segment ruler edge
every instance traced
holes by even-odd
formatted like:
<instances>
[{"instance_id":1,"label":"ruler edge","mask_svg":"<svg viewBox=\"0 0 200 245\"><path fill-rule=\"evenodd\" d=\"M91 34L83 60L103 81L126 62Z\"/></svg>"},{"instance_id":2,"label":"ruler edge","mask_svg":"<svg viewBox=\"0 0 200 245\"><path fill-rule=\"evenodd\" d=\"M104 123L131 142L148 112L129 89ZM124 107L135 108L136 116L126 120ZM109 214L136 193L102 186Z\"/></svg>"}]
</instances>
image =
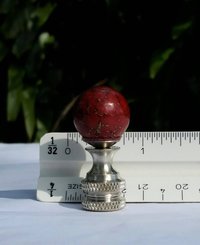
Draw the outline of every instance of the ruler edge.
<instances>
[{"instance_id":1,"label":"ruler edge","mask_svg":"<svg viewBox=\"0 0 200 245\"><path fill-rule=\"evenodd\" d=\"M193 133L194 135L197 134L198 134L199 140L200 142L200 131L190 131L186 130L188 131L127 131L123 133L122 138L123 141L123 138L127 138L130 133L133 134L139 135L152 134L150 135L157 134L165 134L167 133L177 135L178 135L179 137L180 133L185 135L186 134L188 133L189 134ZM47 135L55 134L66 134L67 136L70 135L78 135L78 136L81 140L81 134L80 136L79 132L48 132L41 137L40 141L40 145L41 147L41 143L46 136L47 138ZM183 201L173 202L167 202L163 201L159 202L153 201L141 201L143 202L136 201L136 202L133 203L163 203L163 204L168 203L197 203L197 201L191 201L187 202ZM40 175L38 179L39 182L39 179L45 177ZM63 203L74 203L72 202L68 202L64 201ZM47 201L37 200L40 201L45 202L49 202L51 201ZM134 202L126 202L128 203L132 203ZM50 177L54 177L54 176L47 176ZM55 177L59 177L60 176L56 176ZM41 162L41 157L40 160ZM62 176L65 177L67 176ZM37 190L38 192L38 189Z\"/></svg>"}]
</instances>

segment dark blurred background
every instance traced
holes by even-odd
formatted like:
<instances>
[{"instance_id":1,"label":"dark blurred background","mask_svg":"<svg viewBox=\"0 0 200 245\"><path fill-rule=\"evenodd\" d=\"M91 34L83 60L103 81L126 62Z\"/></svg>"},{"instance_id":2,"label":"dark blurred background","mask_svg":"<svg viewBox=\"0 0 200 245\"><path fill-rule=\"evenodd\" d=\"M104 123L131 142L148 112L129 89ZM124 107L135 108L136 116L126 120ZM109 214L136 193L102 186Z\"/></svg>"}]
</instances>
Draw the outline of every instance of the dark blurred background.
<instances>
[{"instance_id":1,"label":"dark blurred background","mask_svg":"<svg viewBox=\"0 0 200 245\"><path fill-rule=\"evenodd\" d=\"M97 84L104 84L109 85L121 92L128 100L131 110L131 120L128 131L159 131L200 130L199 110L200 106L200 39L200 12L198 0L177 0L149 1L141 0L135 1L125 0L0 0L0 142L38 142L41 136L47 132L55 131L66 132L75 131L72 112L73 104L79 94L86 89Z\"/></svg>"}]
</instances>

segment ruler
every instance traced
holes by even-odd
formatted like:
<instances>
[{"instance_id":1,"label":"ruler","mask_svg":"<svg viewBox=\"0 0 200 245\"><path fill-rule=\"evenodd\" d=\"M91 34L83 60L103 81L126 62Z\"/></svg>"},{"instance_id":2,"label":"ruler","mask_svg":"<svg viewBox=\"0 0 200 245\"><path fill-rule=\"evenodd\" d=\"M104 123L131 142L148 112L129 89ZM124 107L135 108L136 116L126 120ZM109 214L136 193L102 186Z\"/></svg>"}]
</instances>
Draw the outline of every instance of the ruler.
<instances>
[{"instance_id":1,"label":"ruler","mask_svg":"<svg viewBox=\"0 0 200 245\"><path fill-rule=\"evenodd\" d=\"M121 177L125 179L127 189L126 198L127 202L152 202L160 203L173 202L200 202L200 132L188 132L125 132L122 136L121 140L115 145L121 147L114 157L113 168L119 172ZM86 143L82 141L81 135L76 132L58 133L60 132L52 132L44 135L40 141L40 175L38 179L37 192L37 200L45 202L81 202L82 198L81 181L92 166L92 159L89 153L85 151Z\"/></svg>"}]
</instances>

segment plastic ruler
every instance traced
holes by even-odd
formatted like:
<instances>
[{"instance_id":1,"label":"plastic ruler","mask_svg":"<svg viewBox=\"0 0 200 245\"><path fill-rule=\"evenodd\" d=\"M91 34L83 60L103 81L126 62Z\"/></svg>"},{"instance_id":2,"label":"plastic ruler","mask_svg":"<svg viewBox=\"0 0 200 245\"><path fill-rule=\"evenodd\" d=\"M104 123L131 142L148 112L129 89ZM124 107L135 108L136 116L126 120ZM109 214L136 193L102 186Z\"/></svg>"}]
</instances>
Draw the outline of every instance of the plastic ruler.
<instances>
[{"instance_id":1,"label":"plastic ruler","mask_svg":"<svg viewBox=\"0 0 200 245\"><path fill-rule=\"evenodd\" d=\"M125 179L127 189L126 198L127 202L200 202L200 132L125 132L120 141L116 144L121 148L114 157L113 168L119 172L121 177ZM37 200L47 202L81 202L82 194L81 185L81 181L92 166L92 159L89 153L84 148L88 145L82 139L79 133L73 132L62 133L52 132L44 135L40 141L40 175L38 179L37 192Z\"/></svg>"}]
</instances>

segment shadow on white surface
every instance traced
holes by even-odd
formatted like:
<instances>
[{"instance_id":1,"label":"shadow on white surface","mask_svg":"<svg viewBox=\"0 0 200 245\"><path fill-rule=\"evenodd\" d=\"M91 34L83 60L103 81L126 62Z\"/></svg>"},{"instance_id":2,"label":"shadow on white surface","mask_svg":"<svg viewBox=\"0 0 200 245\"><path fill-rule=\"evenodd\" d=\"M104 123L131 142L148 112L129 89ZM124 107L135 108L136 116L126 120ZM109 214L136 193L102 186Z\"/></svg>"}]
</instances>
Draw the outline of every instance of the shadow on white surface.
<instances>
[{"instance_id":1,"label":"shadow on white surface","mask_svg":"<svg viewBox=\"0 0 200 245\"><path fill-rule=\"evenodd\" d=\"M36 200L36 190L34 189L25 189L23 190L0 190L0 198L19 199L29 199Z\"/></svg>"},{"instance_id":2,"label":"shadow on white surface","mask_svg":"<svg viewBox=\"0 0 200 245\"><path fill-rule=\"evenodd\" d=\"M63 207L68 209L83 210L81 203L59 203L59 205Z\"/></svg>"}]
</instances>

